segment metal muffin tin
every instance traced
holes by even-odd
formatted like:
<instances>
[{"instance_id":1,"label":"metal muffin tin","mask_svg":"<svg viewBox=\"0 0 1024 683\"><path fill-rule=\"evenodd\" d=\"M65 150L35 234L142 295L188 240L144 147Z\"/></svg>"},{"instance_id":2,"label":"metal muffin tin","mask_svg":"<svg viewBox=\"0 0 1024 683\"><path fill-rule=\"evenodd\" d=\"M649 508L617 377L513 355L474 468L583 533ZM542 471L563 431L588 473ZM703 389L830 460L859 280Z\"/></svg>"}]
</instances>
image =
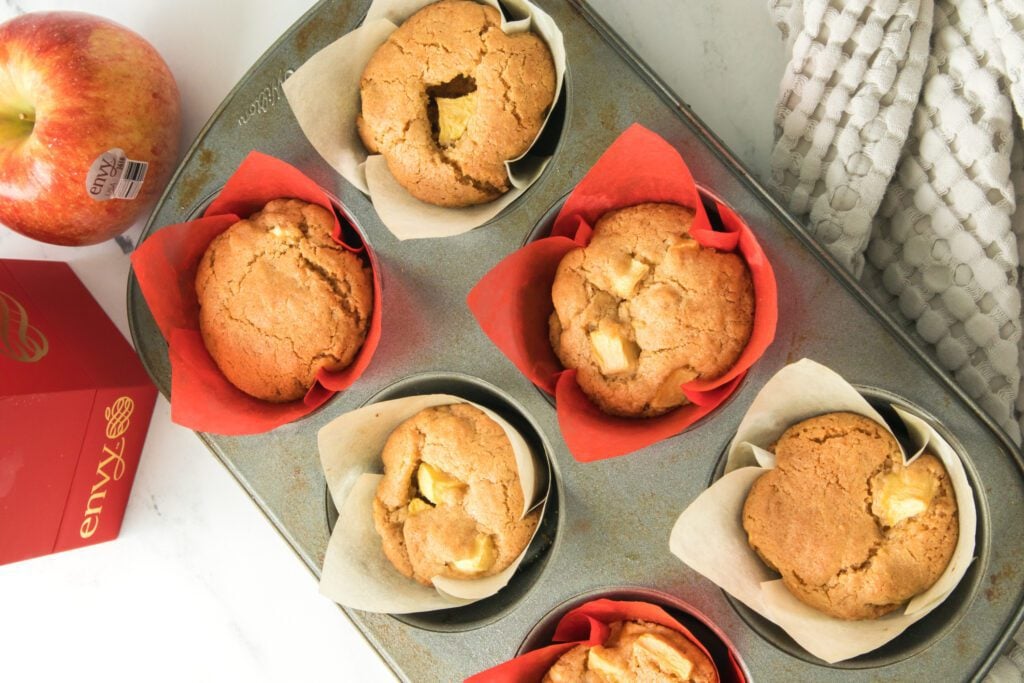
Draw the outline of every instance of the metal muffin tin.
<instances>
[{"instance_id":1,"label":"metal muffin tin","mask_svg":"<svg viewBox=\"0 0 1024 683\"><path fill-rule=\"evenodd\" d=\"M551 445L559 514L550 549L526 570L538 574L521 590L491 599L508 602L489 617L469 621L458 630L424 619L345 611L400 678L418 682L458 680L514 656L525 636L555 607L577 596L626 585L677 595L711 618L731 640L755 680L959 680L982 676L1022 619L1024 536L1019 513L1024 487L1024 467L1019 450L907 337L800 227L582 0L537 0L563 30L568 59L564 129L546 173L520 199L488 225L455 238L398 242L381 224L369 200L334 174L305 140L281 92L281 82L316 51L361 23L369 1L324 0L291 27L239 83L200 135L156 209L145 234L183 220L221 186L250 150L257 149L292 163L341 199L380 260L383 278L383 334L371 366L353 386L304 419L262 435L233 437L199 434L316 576L330 535L315 433L329 420L364 403L399 380L424 373L459 373L495 386L524 411ZM553 407L481 333L464 302L469 289L499 260L519 247L549 209L571 189L610 143L633 121L653 129L682 152L697 181L727 202L750 224L775 268L780 293L778 337L727 405L685 433L628 456L587 464L575 463L563 445ZM854 383L903 397L937 419L958 442L975 483L983 538L968 588L947 618L921 623L924 633L901 636L893 647L909 646L912 656L869 663L870 668L831 667L790 653L773 635L753 629L718 588L680 563L668 550L668 534L677 516L712 480L719 457L758 389L783 365L806 356L826 364ZM170 377L166 346L132 276L128 286L129 323L138 352L162 392L169 393ZM914 637L929 641L923 649L899 640Z\"/></svg>"}]
</instances>

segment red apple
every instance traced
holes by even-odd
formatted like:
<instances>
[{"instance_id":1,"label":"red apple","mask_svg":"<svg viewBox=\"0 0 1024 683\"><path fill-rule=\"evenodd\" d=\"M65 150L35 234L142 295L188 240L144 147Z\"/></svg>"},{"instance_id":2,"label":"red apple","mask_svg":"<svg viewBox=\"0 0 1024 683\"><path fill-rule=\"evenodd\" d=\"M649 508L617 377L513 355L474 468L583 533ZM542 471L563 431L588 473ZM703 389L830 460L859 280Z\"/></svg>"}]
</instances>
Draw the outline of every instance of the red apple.
<instances>
[{"instance_id":1,"label":"red apple","mask_svg":"<svg viewBox=\"0 0 1024 683\"><path fill-rule=\"evenodd\" d=\"M158 52L139 35L106 19L75 12L28 13L0 25L0 223L35 239L63 245L91 244L111 238L129 227L163 190L176 162L180 129L179 95L173 76ZM148 164L140 187L136 181L142 169L131 161Z\"/></svg>"}]
</instances>

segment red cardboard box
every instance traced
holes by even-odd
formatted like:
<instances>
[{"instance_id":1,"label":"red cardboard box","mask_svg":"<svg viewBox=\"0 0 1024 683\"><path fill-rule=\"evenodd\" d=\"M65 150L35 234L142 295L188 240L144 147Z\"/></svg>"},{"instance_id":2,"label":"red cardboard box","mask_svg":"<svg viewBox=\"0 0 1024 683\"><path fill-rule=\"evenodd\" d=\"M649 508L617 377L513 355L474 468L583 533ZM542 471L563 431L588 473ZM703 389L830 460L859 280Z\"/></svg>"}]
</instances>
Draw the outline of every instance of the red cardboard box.
<instances>
[{"instance_id":1,"label":"red cardboard box","mask_svg":"<svg viewBox=\"0 0 1024 683\"><path fill-rule=\"evenodd\" d=\"M0 564L110 540L118 535L157 393L134 351L68 266L60 262L0 260Z\"/></svg>"}]
</instances>

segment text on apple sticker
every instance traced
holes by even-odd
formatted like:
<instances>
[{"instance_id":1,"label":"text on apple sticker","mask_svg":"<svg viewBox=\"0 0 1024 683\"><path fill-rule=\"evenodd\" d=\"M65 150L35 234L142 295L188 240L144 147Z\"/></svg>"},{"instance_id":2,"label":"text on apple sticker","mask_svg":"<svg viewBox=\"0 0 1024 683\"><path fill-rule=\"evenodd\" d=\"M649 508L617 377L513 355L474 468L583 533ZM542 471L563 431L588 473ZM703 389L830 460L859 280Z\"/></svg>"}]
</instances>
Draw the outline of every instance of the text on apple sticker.
<instances>
[{"instance_id":1,"label":"text on apple sticker","mask_svg":"<svg viewBox=\"0 0 1024 683\"><path fill-rule=\"evenodd\" d=\"M112 148L98 156L92 164L86 178L86 190L91 197L99 202L111 199L135 199L141 189L148 167L147 162L128 159L121 148Z\"/></svg>"}]
</instances>

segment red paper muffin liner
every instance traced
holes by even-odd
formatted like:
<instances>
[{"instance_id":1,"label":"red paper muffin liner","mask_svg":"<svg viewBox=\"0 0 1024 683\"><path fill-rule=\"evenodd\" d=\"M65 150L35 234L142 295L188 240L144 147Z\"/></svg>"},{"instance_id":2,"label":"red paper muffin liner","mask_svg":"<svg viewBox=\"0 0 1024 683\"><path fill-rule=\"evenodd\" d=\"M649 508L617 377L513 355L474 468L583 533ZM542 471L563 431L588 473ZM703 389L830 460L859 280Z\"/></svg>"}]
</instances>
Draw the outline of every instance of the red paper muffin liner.
<instances>
[{"instance_id":1,"label":"red paper muffin liner","mask_svg":"<svg viewBox=\"0 0 1024 683\"><path fill-rule=\"evenodd\" d=\"M697 640L690 631L659 606L645 602L598 599L571 610L559 621L552 639L552 645L532 651L465 679L465 683L539 683L547 672L562 655L578 645L594 646L603 644L608 638L610 624L617 621L630 621L641 620L655 623L677 631L693 643L714 662L711 655L702 643ZM725 643L728 649L727 669L718 668L718 672L721 683L742 683L747 680L730 644ZM696 610L691 610L695 616L699 614ZM723 662L715 662L717 668Z\"/></svg>"},{"instance_id":2,"label":"red paper muffin liner","mask_svg":"<svg viewBox=\"0 0 1024 683\"><path fill-rule=\"evenodd\" d=\"M370 362L379 341L381 328L381 285L377 260L352 223L339 221L337 207L329 194L296 168L276 158L254 151L248 155L200 219L158 229L131 255L132 264L142 292L158 326L167 342L171 371L171 420L194 430L227 435L262 433L309 414L337 392L346 389L362 374ZM229 382L208 353L200 333L195 280L197 266L211 241L233 224L259 210L272 199L293 198L322 206L335 217L333 240L354 254L365 250L374 277L373 313L364 343L351 364L342 370L333 372L321 369L312 387L302 399L285 403L266 402L244 393Z\"/></svg>"},{"instance_id":3,"label":"red paper muffin liner","mask_svg":"<svg viewBox=\"0 0 1024 683\"><path fill-rule=\"evenodd\" d=\"M577 461L588 462L627 454L677 434L721 405L735 390L750 367L761 357L774 338L777 320L777 289L773 270L751 230L728 206L716 201L724 231L712 230L695 183L679 152L658 135L635 123L610 146L568 197L554 223L550 237L534 241L501 261L479 281L469 294L466 302L484 332L532 383L555 398L560 429L570 452ZM573 370L564 369L549 344L548 319L553 310L551 290L558 264L568 251L589 244L594 222L609 211L646 202L664 202L687 206L696 212L689 234L702 245L724 251L740 251L751 273L756 302L751 337L733 368L719 378L688 382L681 387L690 403L656 418L622 418L603 413L580 389Z\"/></svg>"}]
</instances>

